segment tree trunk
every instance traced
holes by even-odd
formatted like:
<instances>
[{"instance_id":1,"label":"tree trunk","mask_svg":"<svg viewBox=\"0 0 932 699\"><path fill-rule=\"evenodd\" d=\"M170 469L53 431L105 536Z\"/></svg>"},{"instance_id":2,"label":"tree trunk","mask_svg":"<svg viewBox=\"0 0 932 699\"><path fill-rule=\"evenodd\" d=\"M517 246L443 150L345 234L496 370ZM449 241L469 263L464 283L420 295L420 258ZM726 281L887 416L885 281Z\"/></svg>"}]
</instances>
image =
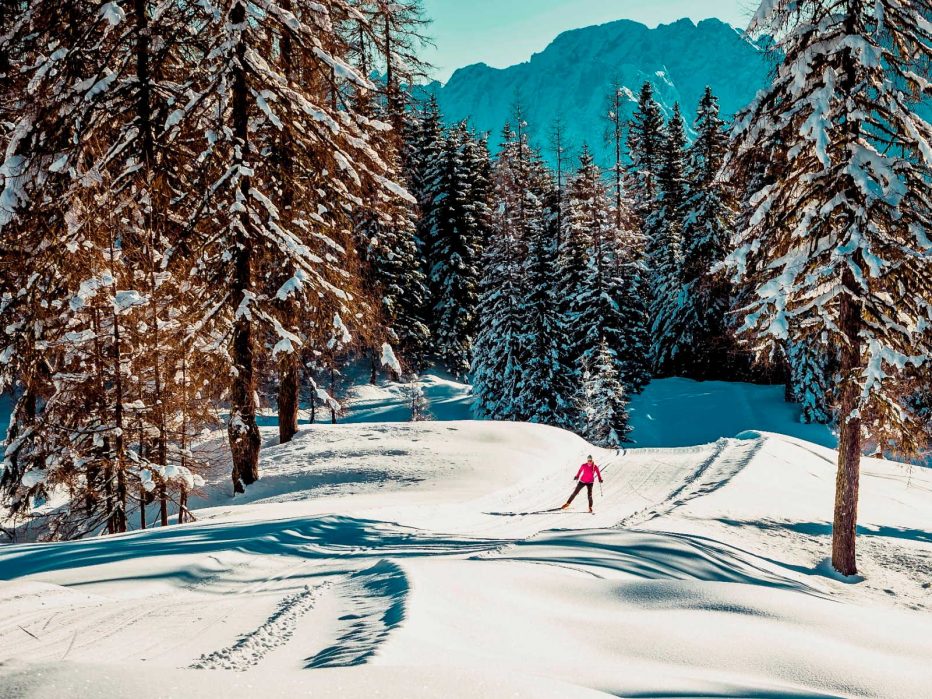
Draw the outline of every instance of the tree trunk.
<instances>
[{"instance_id":1,"label":"tree trunk","mask_svg":"<svg viewBox=\"0 0 932 699\"><path fill-rule=\"evenodd\" d=\"M284 358L280 366L280 376L278 396L278 414L280 443L284 444L292 440L298 429L299 392L300 388L300 357L293 352ZM293 146L289 131L285 129L281 131L277 156L281 170L282 210L283 219L287 224L291 224L294 195L293 183L294 179L292 166L294 159ZM285 76L289 83L298 82L293 57L292 39L290 33L284 32L280 40L280 51ZM281 6L284 11L292 12L291 0L281 0ZM289 304L289 311L295 316L299 315L292 300Z\"/></svg>"},{"instance_id":2,"label":"tree trunk","mask_svg":"<svg viewBox=\"0 0 932 699\"><path fill-rule=\"evenodd\" d=\"M140 130L142 153L142 159L147 169L151 170L154 151L154 143L151 112L151 80L149 70L149 60L150 40L146 7L146 0L134 0L133 7L134 18L136 27L136 73L139 89L139 95L137 104L138 116L137 122Z\"/></svg>"},{"instance_id":3,"label":"tree trunk","mask_svg":"<svg viewBox=\"0 0 932 699\"><path fill-rule=\"evenodd\" d=\"M378 362L376 356L374 352L370 352L370 375L369 382L372 386L377 384L378 370L379 369Z\"/></svg>"},{"instance_id":4,"label":"tree trunk","mask_svg":"<svg viewBox=\"0 0 932 699\"><path fill-rule=\"evenodd\" d=\"M160 520L160 523L163 527L168 525L168 501L166 483L162 480L159 485Z\"/></svg>"},{"instance_id":5,"label":"tree trunk","mask_svg":"<svg viewBox=\"0 0 932 699\"><path fill-rule=\"evenodd\" d=\"M280 372L280 379L278 395L278 412L280 443L284 444L292 440L298 429L299 391L300 380L299 373L299 361L297 355L290 354L283 362Z\"/></svg>"},{"instance_id":6,"label":"tree trunk","mask_svg":"<svg viewBox=\"0 0 932 699\"><path fill-rule=\"evenodd\" d=\"M127 528L127 489L125 457L124 416L124 395L122 369L123 360L119 317L115 309L111 315L111 321L113 325L113 346L111 354L113 371L114 411L114 424L115 428L113 453L116 469L116 508L114 512L114 526L116 532L125 532ZM115 242L111 234L110 247L110 260L112 268L116 267ZM112 292L115 299L118 290L114 285Z\"/></svg>"},{"instance_id":7,"label":"tree trunk","mask_svg":"<svg viewBox=\"0 0 932 699\"><path fill-rule=\"evenodd\" d=\"M244 313L234 323L231 352L235 373L231 393L231 412L228 433L233 460L232 477L234 492L245 492L245 486L258 480L258 460L261 441L256 419L254 348L251 320ZM245 71L246 45L241 39L237 46L233 70L232 103L232 118L234 135L240 146L240 165L246 168L248 160L248 88ZM233 285L231 299L238 307L246 294L251 291L252 244L247 235L249 223L247 212L240 212L238 222ZM230 20L234 25L243 26L246 22L246 4L241 0L231 10ZM250 177L243 176L240 183L243 200L249 200Z\"/></svg>"},{"instance_id":8,"label":"tree trunk","mask_svg":"<svg viewBox=\"0 0 932 699\"><path fill-rule=\"evenodd\" d=\"M185 516L187 501L187 489L182 485L179 497L179 508L177 521L179 525L185 523Z\"/></svg>"},{"instance_id":9,"label":"tree trunk","mask_svg":"<svg viewBox=\"0 0 932 699\"><path fill-rule=\"evenodd\" d=\"M783 354L783 365L785 373L784 390L784 400L789 403L795 402L795 389L793 385L794 378L789 358L789 348L785 344Z\"/></svg>"},{"instance_id":10,"label":"tree trunk","mask_svg":"<svg viewBox=\"0 0 932 699\"><path fill-rule=\"evenodd\" d=\"M862 323L862 304L856 297L858 289L852 272L846 267L842 281L846 291L841 298L839 325L846 341L841 350L840 423L838 463L832 545L832 564L837 571L847 576L856 574L856 530L860 463L862 447L861 420L859 416L855 417L859 392L855 377L863 370L860 331Z\"/></svg>"},{"instance_id":11,"label":"tree trunk","mask_svg":"<svg viewBox=\"0 0 932 699\"><path fill-rule=\"evenodd\" d=\"M139 511L140 513L140 529L146 529L146 502L147 494L144 488L140 487L139 497L140 507Z\"/></svg>"},{"instance_id":12,"label":"tree trunk","mask_svg":"<svg viewBox=\"0 0 932 699\"><path fill-rule=\"evenodd\" d=\"M332 364L330 367L330 394L331 398L335 399L336 391L336 374L335 369ZM331 420L331 424L337 424L337 414L332 405L330 406Z\"/></svg>"}]
</instances>

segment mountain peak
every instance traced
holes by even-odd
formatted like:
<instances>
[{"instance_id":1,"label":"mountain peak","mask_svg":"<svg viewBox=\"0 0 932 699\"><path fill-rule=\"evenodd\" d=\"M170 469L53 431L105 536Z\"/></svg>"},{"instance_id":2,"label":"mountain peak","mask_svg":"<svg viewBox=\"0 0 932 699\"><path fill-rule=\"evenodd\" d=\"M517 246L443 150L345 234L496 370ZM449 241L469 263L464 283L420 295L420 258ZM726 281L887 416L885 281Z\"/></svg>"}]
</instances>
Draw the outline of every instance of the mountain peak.
<instances>
[{"instance_id":1,"label":"mountain peak","mask_svg":"<svg viewBox=\"0 0 932 699\"><path fill-rule=\"evenodd\" d=\"M536 145L546 150L548 130L559 116L564 119L567 137L577 149L587 140L601 166L610 163L609 150L602 141L608 97L615 82L630 96L623 117L630 118L636 106L634 98L645 81L652 82L658 100L667 115L678 101L689 123L706 85L710 85L719 97L724 116L730 116L745 106L766 83L769 67L764 53L733 27L717 19L702 20L698 24L687 18L653 28L626 18L606 23L563 32L541 51L532 55L526 62L505 68L493 68L481 63L458 69L444 86L431 85L447 120L452 123L469 117L478 130L491 133L491 147L497 147L497 138L517 98L523 103Z\"/></svg>"}]
</instances>

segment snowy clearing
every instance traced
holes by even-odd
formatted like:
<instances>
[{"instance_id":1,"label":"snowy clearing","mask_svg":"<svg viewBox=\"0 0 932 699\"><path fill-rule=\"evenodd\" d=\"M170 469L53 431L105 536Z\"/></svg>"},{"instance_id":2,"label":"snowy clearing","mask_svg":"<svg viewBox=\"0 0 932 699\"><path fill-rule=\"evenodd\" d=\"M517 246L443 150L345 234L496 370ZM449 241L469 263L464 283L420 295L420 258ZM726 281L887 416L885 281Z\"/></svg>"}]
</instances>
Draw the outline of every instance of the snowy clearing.
<instances>
[{"instance_id":1,"label":"snowy clearing","mask_svg":"<svg viewBox=\"0 0 932 699\"><path fill-rule=\"evenodd\" d=\"M559 429L525 424L470 421L366 423L308 426L288 445L275 445L274 430L266 428L261 480L235 501L223 463L193 505L197 523L71 543L5 546L0 553L0 595L5 613L0 624L0 694L7 696L160 696L199 695L252 696L257 688L277 695L423 697L521 696L732 697L921 697L928 691L932 650L932 472L882 460L863 461L859 580L840 581L827 564L835 471L834 451L801 438L792 408L775 405L779 388L659 381L634 402L636 427L644 444L714 433L711 443L633 449L624 454L600 450ZM591 452L604 470L605 484L596 490L596 514L586 512L584 492L568 511L556 510L570 493L575 467ZM359 389L372 415L404 410L390 386ZM462 406L465 396L446 383L449 399ZM688 420L704 400L703 425Z\"/></svg>"}]
</instances>

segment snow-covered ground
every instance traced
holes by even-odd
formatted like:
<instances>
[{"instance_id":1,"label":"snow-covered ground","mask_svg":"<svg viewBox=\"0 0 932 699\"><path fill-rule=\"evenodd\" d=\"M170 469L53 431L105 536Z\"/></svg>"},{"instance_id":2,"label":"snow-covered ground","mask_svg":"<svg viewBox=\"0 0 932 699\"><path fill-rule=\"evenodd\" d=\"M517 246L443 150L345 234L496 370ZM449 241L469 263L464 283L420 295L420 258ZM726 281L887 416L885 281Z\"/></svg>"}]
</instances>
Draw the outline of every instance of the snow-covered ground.
<instances>
[{"instance_id":1,"label":"snow-covered ground","mask_svg":"<svg viewBox=\"0 0 932 699\"><path fill-rule=\"evenodd\" d=\"M866 458L862 478L860 556L861 580L839 581L828 564L835 467L830 432L799 425L775 388L675 381L657 382L633 404L639 448L622 454L594 449L572 434L536 425L468 421L402 422L401 392L392 386L360 388L350 419L381 421L306 427L291 444L277 446L271 429L262 456L262 480L234 501L222 463L195 505L197 523L81 542L0 547L0 678L0 696L69 697L225 696L416 697L924 697L932 684L932 473L927 469ZM575 467L592 452L606 476L592 516L579 499L568 512L556 510L570 492ZM433 388L450 400L437 414L446 418L468 415L467 392L446 381Z\"/></svg>"}]
</instances>

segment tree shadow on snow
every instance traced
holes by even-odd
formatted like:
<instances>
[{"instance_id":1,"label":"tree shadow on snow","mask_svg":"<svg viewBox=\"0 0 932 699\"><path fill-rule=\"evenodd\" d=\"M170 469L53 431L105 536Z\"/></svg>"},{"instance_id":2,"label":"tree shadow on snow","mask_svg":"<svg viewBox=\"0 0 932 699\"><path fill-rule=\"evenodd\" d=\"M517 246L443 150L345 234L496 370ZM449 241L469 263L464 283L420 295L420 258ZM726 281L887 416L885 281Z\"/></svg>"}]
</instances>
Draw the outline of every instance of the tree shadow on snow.
<instances>
[{"instance_id":1,"label":"tree shadow on snow","mask_svg":"<svg viewBox=\"0 0 932 699\"><path fill-rule=\"evenodd\" d=\"M493 558L557 565L607 573L614 572L641 579L660 580L693 580L749 584L793 590L822 597L822 593L800 581L781 574L772 561L754 554L702 536L638 530L582 530L564 532L552 531L518 543Z\"/></svg>"},{"instance_id":2,"label":"tree shadow on snow","mask_svg":"<svg viewBox=\"0 0 932 699\"><path fill-rule=\"evenodd\" d=\"M809 536L832 536L832 525L827 522L783 522L772 520L749 521L743 520L723 519L717 520L726 525L739 527L752 527L764 530L785 530ZM927 543L932 543L932 532L924 530L901 527L868 525L857 525L857 536L902 539Z\"/></svg>"},{"instance_id":3,"label":"tree shadow on snow","mask_svg":"<svg viewBox=\"0 0 932 699\"><path fill-rule=\"evenodd\" d=\"M196 523L102 538L58 543L13 545L0 549L0 581L45 572L72 569L157 556L203 554L230 551L261 555L288 555L308 559L359 558L378 556L405 557L476 553L502 545L503 541L434 535L389 523L338 516L311 518L292 518L274 521L235 523Z\"/></svg>"}]
</instances>

